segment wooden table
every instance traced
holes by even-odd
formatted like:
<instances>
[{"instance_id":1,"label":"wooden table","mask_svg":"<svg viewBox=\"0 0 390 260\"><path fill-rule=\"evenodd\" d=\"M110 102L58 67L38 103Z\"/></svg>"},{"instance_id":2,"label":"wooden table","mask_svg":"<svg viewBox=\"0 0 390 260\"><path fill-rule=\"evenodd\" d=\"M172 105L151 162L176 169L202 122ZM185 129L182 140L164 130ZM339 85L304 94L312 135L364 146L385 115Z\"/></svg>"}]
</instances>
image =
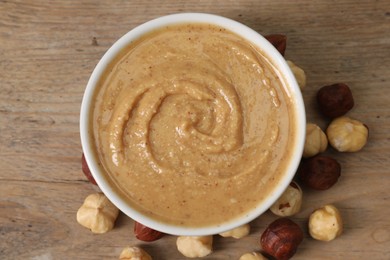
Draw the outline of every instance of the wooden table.
<instances>
[{"instance_id":1,"label":"wooden table","mask_svg":"<svg viewBox=\"0 0 390 260\"><path fill-rule=\"evenodd\" d=\"M305 230L305 238L294 259L390 259L390 14L390 2L386 0L344 0L336 1L314 0L269 0L257 1L253 0L125 1L87 1L1 0L0 8L0 259L117 259L123 247L130 245L140 245L156 259L185 259L176 249L174 236L168 236L151 244L134 239L132 220L121 213L113 231L97 236L77 223L76 212L87 195L98 190L82 175L80 162L79 111L83 92L92 70L106 50L120 37L134 27L155 17L178 12L209 12L235 19L264 34L281 33L288 35L286 58L293 61L306 71L308 83L303 93L307 109L307 119L325 128L329 122L319 114L315 102L316 92L321 86L343 81L352 88L356 105L348 115L362 121L370 127L369 143L358 153L338 153L331 149L327 152L342 164L342 175L337 184L327 191L317 192L304 188L304 199L302 211L292 218ZM306 228L308 216L314 209L330 202L340 208L345 224L344 235L331 242L321 242L311 239ZM277 217L268 212L251 223L251 235L240 240L215 236L214 251L207 259L238 259L243 253L259 250L259 237L267 225Z\"/></svg>"}]
</instances>

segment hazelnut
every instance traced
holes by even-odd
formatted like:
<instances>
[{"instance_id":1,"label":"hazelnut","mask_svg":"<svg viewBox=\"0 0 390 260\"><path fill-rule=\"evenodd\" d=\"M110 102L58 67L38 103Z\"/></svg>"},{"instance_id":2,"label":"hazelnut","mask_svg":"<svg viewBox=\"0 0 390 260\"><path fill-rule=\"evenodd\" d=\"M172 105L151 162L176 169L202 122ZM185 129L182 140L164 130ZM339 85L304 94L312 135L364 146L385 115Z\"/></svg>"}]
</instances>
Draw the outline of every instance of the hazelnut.
<instances>
[{"instance_id":1,"label":"hazelnut","mask_svg":"<svg viewBox=\"0 0 390 260\"><path fill-rule=\"evenodd\" d=\"M315 124L311 123L307 123L306 128L306 136L303 154L303 157L306 158L314 156L326 150L328 145L328 140L326 134L322 131L320 127Z\"/></svg>"},{"instance_id":2,"label":"hazelnut","mask_svg":"<svg viewBox=\"0 0 390 260\"><path fill-rule=\"evenodd\" d=\"M316 210L310 215L309 222L309 232L312 237L317 240L326 241L330 241L342 234L343 226L342 219L338 210L335 206L331 205L325 205L325 206Z\"/></svg>"},{"instance_id":3,"label":"hazelnut","mask_svg":"<svg viewBox=\"0 0 390 260\"><path fill-rule=\"evenodd\" d=\"M275 215L282 216L291 216L299 212L301 208L302 200L302 191L298 184L294 182L292 182L286 189L276 202L270 207L270 209Z\"/></svg>"},{"instance_id":4,"label":"hazelnut","mask_svg":"<svg viewBox=\"0 0 390 260\"><path fill-rule=\"evenodd\" d=\"M283 56L284 56L286 48L287 39L286 35L278 34L272 34L264 36L281 54Z\"/></svg>"},{"instance_id":5,"label":"hazelnut","mask_svg":"<svg viewBox=\"0 0 390 260\"><path fill-rule=\"evenodd\" d=\"M306 75L303 69L302 69L296 65L291 61L288 60L286 61L294 75L299 86L302 91L306 85Z\"/></svg>"},{"instance_id":6,"label":"hazelnut","mask_svg":"<svg viewBox=\"0 0 390 260\"><path fill-rule=\"evenodd\" d=\"M92 184L97 185L97 184L93 176L92 175L88 166L85 158L84 154L83 152L81 160L82 164L82 170L84 174L87 178Z\"/></svg>"},{"instance_id":7,"label":"hazelnut","mask_svg":"<svg viewBox=\"0 0 390 260\"><path fill-rule=\"evenodd\" d=\"M268 259L261 254L256 252L251 252L253 253L247 253L243 255L238 259L240 260L266 260Z\"/></svg>"},{"instance_id":8,"label":"hazelnut","mask_svg":"<svg viewBox=\"0 0 390 260\"><path fill-rule=\"evenodd\" d=\"M367 142L369 132L368 127L359 121L343 116L345 117L340 117L333 120L326 130L329 142L333 148L340 152L355 152L360 150L364 147Z\"/></svg>"},{"instance_id":9,"label":"hazelnut","mask_svg":"<svg viewBox=\"0 0 390 260\"><path fill-rule=\"evenodd\" d=\"M239 239L246 236L250 233L250 226L249 224L245 224L243 225L228 231L220 233L219 235L220 235L223 237L232 237L236 239Z\"/></svg>"},{"instance_id":10,"label":"hazelnut","mask_svg":"<svg viewBox=\"0 0 390 260\"><path fill-rule=\"evenodd\" d=\"M295 253L299 245L302 241L304 236L303 232L297 224L291 220L286 218L280 218L271 223L263 233L260 242L263 249L266 253L275 258L279 260L283 260L290 259Z\"/></svg>"},{"instance_id":11,"label":"hazelnut","mask_svg":"<svg viewBox=\"0 0 390 260\"><path fill-rule=\"evenodd\" d=\"M157 240L163 237L165 234L156 230L150 228L138 222L134 222L134 233L137 239L142 240L140 241L151 242Z\"/></svg>"},{"instance_id":12,"label":"hazelnut","mask_svg":"<svg viewBox=\"0 0 390 260\"><path fill-rule=\"evenodd\" d=\"M319 107L320 111L326 116L330 118L335 118L341 116L345 114L350 110L351 110L354 105L354 101L351 90L346 84L342 83L338 83L336 84L330 85L322 87L317 93L317 100Z\"/></svg>"},{"instance_id":13,"label":"hazelnut","mask_svg":"<svg viewBox=\"0 0 390 260\"><path fill-rule=\"evenodd\" d=\"M96 193L88 196L85 200L83 204L79 209L77 213L77 219L78 223L85 227L90 229L94 233L104 233L112 229L114 226L115 221L119 213L119 211L107 198L104 194L100 193Z\"/></svg>"},{"instance_id":14,"label":"hazelnut","mask_svg":"<svg viewBox=\"0 0 390 260\"><path fill-rule=\"evenodd\" d=\"M119 257L120 260L152 260L152 257L145 251L142 248L134 246L130 246L125 248L124 248Z\"/></svg>"},{"instance_id":15,"label":"hazelnut","mask_svg":"<svg viewBox=\"0 0 390 260\"><path fill-rule=\"evenodd\" d=\"M340 176L341 171L341 167L339 163L334 159L327 156L318 155L316 156L302 161L297 173L302 182L309 187L318 190L324 190L328 189L334 185L337 181Z\"/></svg>"},{"instance_id":16,"label":"hazelnut","mask_svg":"<svg viewBox=\"0 0 390 260\"><path fill-rule=\"evenodd\" d=\"M179 236L177 239L176 243L178 251L184 255L185 256L190 258L203 257L209 255L212 251L213 236L209 235L211 236Z\"/></svg>"}]
</instances>

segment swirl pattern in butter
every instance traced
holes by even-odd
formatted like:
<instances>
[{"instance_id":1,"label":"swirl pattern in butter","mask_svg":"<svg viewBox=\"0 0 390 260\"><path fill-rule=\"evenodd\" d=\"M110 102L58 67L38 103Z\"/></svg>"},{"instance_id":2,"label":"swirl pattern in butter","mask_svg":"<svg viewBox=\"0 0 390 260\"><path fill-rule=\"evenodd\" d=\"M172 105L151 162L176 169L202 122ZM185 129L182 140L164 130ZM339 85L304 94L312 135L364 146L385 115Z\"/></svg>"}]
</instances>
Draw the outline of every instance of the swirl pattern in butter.
<instances>
[{"instance_id":1,"label":"swirl pattern in butter","mask_svg":"<svg viewBox=\"0 0 390 260\"><path fill-rule=\"evenodd\" d=\"M289 158L288 146L295 142L289 137L294 129L287 89L273 67L260 51L238 36L219 27L203 24L184 24L158 30L133 43L118 57L102 80L96 96L92 126L97 153L109 180L128 201L146 213L163 221L187 226L206 226L233 219L255 207L275 186Z\"/></svg>"}]
</instances>

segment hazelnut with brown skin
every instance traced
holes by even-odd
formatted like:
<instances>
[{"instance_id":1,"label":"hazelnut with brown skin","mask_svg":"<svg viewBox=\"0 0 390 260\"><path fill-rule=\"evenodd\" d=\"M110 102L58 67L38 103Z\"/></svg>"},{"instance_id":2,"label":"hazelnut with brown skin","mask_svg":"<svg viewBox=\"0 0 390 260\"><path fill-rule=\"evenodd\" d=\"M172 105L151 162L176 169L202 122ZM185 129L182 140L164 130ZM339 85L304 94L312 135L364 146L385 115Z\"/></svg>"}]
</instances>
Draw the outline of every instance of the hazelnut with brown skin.
<instances>
[{"instance_id":1,"label":"hazelnut with brown skin","mask_svg":"<svg viewBox=\"0 0 390 260\"><path fill-rule=\"evenodd\" d=\"M297 174L302 182L307 186L313 189L320 190L324 190L328 189L334 185L337 181L340 176L341 172L341 167L339 163L334 159L327 156L318 155L316 156L302 161L302 162L298 169Z\"/></svg>"},{"instance_id":2,"label":"hazelnut with brown skin","mask_svg":"<svg viewBox=\"0 0 390 260\"><path fill-rule=\"evenodd\" d=\"M278 260L286 260L291 258L296 252L298 247L302 241L304 237L303 231L301 229L296 223L291 220L287 218L280 218L271 223L263 233L260 240L260 244L265 252Z\"/></svg>"},{"instance_id":3,"label":"hazelnut with brown skin","mask_svg":"<svg viewBox=\"0 0 390 260\"><path fill-rule=\"evenodd\" d=\"M155 241L163 237L165 234L161 232L150 228L140 223L135 221L134 224L134 233L137 239L138 239L145 242L150 242Z\"/></svg>"},{"instance_id":4,"label":"hazelnut with brown skin","mask_svg":"<svg viewBox=\"0 0 390 260\"><path fill-rule=\"evenodd\" d=\"M82 170L84 174L87 178L92 184L97 185L97 184L94 178L91 173L85 158L84 154L83 152L81 160L82 164Z\"/></svg>"},{"instance_id":5,"label":"hazelnut with brown skin","mask_svg":"<svg viewBox=\"0 0 390 260\"><path fill-rule=\"evenodd\" d=\"M339 117L345 114L350 110L351 110L354 105L354 101L351 90L346 84L342 83L335 84L322 87L317 93L317 100L320 110L322 114L330 118L334 118Z\"/></svg>"},{"instance_id":6,"label":"hazelnut with brown skin","mask_svg":"<svg viewBox=\"0 0 390 260\"><path fill-rule=\"evenodd\" d=\"M281 54L283 56L284 56L286 48L287 39L286 35L278 34L272 34L264 36Z\"/></svg>"}]
</instances>

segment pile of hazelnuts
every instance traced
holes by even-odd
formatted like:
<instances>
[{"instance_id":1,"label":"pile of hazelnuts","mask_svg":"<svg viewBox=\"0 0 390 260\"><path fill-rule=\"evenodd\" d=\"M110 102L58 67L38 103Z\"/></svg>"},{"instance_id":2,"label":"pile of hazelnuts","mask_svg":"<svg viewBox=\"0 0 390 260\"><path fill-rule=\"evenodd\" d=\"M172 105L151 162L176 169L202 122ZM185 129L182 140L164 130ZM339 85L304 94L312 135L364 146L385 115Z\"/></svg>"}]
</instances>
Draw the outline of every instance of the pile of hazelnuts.
<instances>
[{"instance_id":1,"label":"pile of hazelnuts","mask_svg":"<svg viewBox=\"0 0 390 260\"><path fill-rule=\"evenodd\" d=\"M328 143L338 152L356 152L362 149L367 142L368 134L368 127L359 121L345 115L354 107L354 100L350 88L345 83L337 83L319 88L316 98L319 110L323 116L331 121L324 133L318 125L311 123L307 123L305 144L302 160L296 175L297 182L315 190L326 190L332 187L338 180L341 174L341 165L337 160L329 156L321 155L328 149ZM260 243L265 253L277 259L290 259L295 253L304 236L303 232L297 224L288 218L279 218L268 226L261 236ZM339 211L335 206L330 204L317 209L310 215L308 227L310 235L315 239L323 241L329 241L334 239L342 233L342 220ZM289 187L277 202L269 209L275 214L281 216L292 216L300 210L302 191L296 182L292 182ZM284 55L286 43L282 41L283 37L274 34L270 42Z\"/></svg>"},{"instance_id":2,"label":"pile of hazelnuts","mask_svg":"<svg viewBox=\"0 0 390 260\"><path fill-rule=\"evenodd\" d=\"M298 183L315 190L326 190L332 187L338 180L341 174L341 165L335 158L321 154L327 150L329 144L336 150L340 152L356 152L362 149L367 142L368 134L368 127L359 121L345 116L354 107L354 100L350 89L344 82L321 87L317 93L317 101L319 110L330 122L325 133L317 124L307 123L306 128L306 139L301 163L296 174L296 181L292 182L277 201L271 206L270 211L281 217L269 224L261 236L260 243L263 250L262 254L255 252L245 254L241 256L240 260L255 260L271 258L279 260L290 259L296 252L305 235L300 226L287 217L292 216L300 211L302 202L302 190ZM118 212L117 208L101 193L89 195L77 213L77 221L95 233L104 233L113 228ZM310 215L308 229L311 236L315 239L323 241L333 240L341 234L343 225L339 210L334 206L330 204L317 209ZM178 249L185 257L204 257L212 252L212 236L206 237L178 237L177 244ZM154 230L135 221L134 226L135 237L142 241L149 242L157 240L165 235L161 232ZM151 259L147 252L137 247L127 247L122 251L120 259ZM287 39L285 35L275 34L264 37L284 56ZM226 237L240 238L249 234L251 227L247 224L219 235ZM287 61L293 72L301 89L306 85L306 77L303 70L291 62ZM92 184L96 184L83 155L82 160L82 170ZM96 214L96 208L100 209L99 214Z\"/></svg>"}]
</instances>

